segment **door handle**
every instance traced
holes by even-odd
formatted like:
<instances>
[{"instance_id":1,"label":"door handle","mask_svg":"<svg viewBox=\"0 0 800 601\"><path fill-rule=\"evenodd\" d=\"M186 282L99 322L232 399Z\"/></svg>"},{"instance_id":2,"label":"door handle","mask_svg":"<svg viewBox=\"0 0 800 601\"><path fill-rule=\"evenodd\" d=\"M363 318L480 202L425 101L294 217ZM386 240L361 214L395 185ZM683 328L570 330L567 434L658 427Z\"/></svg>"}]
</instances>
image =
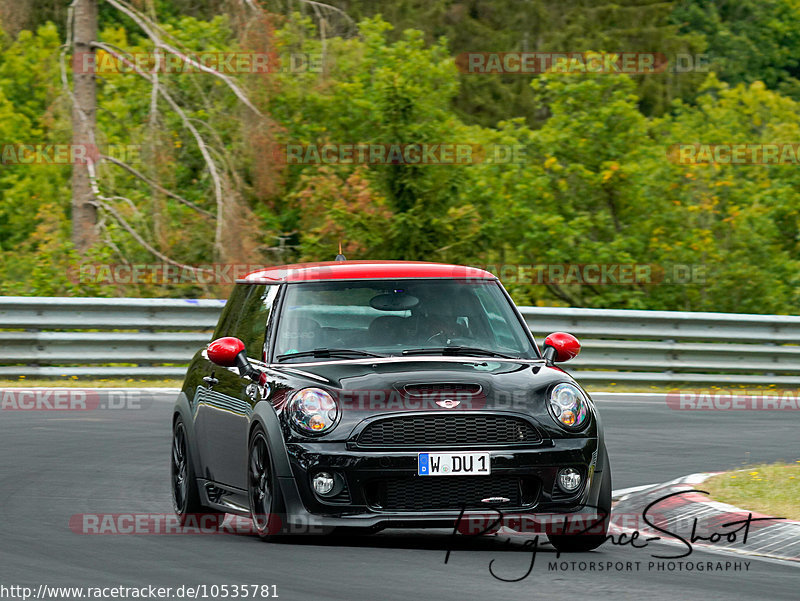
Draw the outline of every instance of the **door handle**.
<instances>
[{"instance_id":1,"label":"door handle","mask_svg":"<svg viewBox=\"0 0 800 601\"><path fill-rule=\"evenodd\" d=\"M203 381L207 383L209 387L212 387L219 383L219 380L212 375L211 376L207 376L203 377Z\"/></svg>"}]
</instances>

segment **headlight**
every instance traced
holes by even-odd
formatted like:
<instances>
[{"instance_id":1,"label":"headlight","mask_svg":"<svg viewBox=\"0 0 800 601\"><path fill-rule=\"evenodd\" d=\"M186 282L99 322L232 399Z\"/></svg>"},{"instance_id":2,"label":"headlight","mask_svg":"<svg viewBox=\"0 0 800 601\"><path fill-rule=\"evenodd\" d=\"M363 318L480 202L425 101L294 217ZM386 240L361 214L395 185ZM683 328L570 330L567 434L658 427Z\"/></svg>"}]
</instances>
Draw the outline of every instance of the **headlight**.
<instances>
[{"instance_id":1,"label":"headlight","mask_svg":"<svg viewBox=\"0 0 800 601\"><path fill-rule=\"evenodd\" d=\"M584 426L588 420L589 410L589 403L583 394L576 386L566 383L556 385L551 392L549 401L551 412L555 420L562 426L570 430L577 430Z\"/></svg>"},{"instance_id":2,"label":"headlight","mask_svg":"<svg viewBox=\"0 0 800 601\"><path fill-rule=\"evenodd\" d=\"M293 394L287 408L291 425L299 432L306 434L321 434L332 429L336 422L338 415L338 407L333 397L324 390L317 388L305 388Z\"/></svg>"}]
</instances>

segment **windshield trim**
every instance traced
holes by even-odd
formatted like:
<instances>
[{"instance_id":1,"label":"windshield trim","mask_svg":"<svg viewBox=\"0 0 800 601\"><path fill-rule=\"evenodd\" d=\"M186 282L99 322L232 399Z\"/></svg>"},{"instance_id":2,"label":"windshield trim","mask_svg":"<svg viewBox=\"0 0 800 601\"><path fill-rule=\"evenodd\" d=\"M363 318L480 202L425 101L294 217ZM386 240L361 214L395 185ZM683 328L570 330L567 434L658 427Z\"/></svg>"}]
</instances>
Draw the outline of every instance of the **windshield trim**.
<instances>
[{"instance_id":1,"label":"windshield trim","mask_svg":"<svg viewBox=\"0 0 800 601\"><path fill-rule=\"evenodd\" d=\"M478 284L489 285L494 285L498 287L523 331L535 357L515 359L505 359L497 357L478 356L472 357L466 355L455 358L475 361L494 360L527 363L544 361L543 357L532 333L511 297L498 278L488 279L441 277L388 277L386 278L344 278L335 280L336 283L380 281L410 280L441 281L473 281ZM277 336L284 313L288 287L298 285L313 285L321 282L315 280L295 281L281 283L276 306L277 313L274 325L269 333L269 346L266 363L271 366L306 365L318 365L322 363L337 363L357 361L362 361L362 358L316 361L295 363L288 361L277 362L275 354L277 343ZM448 355L429 356L433 359L450 359ZM381 361L402 358L398 356L390 355ZM410 359L419 359L425 356L415 356ZM367 363L373 358L365 357Z\"/></svg>"},{"instance_id":2,"label":"windshield trim","mask_svg":"<svg viewBox=\"0 0 800 601\"><path fill-rule=\"evenodd\" d=\"M544 364L545 360L541 358L524 359L481 356L428 355L418 355L406 356L395 355L379 358L362 357L357 358L332 360L328 358L314 361L302 361L294 363L288 362L273 362L266 366L272 369L278 369L309 366L352 364L362 364L369 365L393 363L425 362L476 363L487 363L496 362L500 363L535 364Z\"/></svg>"}]
</instances>

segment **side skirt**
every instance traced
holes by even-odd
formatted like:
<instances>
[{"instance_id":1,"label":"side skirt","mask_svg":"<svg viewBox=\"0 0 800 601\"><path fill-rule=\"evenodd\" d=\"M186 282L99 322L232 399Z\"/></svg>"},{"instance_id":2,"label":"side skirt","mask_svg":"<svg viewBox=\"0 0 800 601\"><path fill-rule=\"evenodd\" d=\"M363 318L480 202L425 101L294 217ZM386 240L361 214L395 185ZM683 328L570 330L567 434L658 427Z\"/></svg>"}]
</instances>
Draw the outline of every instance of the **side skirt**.
<instances>
[{"instance_id":1,"label":"side skirt","mask_svg":"<svg viewBox=\"0 0 800 601\"><path fill-rule=\"evenodd\" d=\"M250 516L250 511L247 491L202 479L198 479L198 486L203 504L211 508L228 513L231 513L244 516Z\"/></svg>"}]
</instances>

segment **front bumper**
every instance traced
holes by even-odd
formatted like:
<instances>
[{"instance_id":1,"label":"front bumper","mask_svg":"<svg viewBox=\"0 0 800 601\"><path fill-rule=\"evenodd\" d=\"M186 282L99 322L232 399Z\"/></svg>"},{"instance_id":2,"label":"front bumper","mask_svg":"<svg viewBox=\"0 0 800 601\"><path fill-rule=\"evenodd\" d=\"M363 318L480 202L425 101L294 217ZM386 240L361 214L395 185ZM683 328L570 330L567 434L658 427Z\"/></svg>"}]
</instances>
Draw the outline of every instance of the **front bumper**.
<instances>
[{"instance_id":1,"label":"front bumper","mask_svg":"<svg viewBox=\"0 0 800 601\"><path fill-rule=\"evenodd\" d=\"M492 475L488 476L417 476L417 454L431 449L380 451L351 450L346 443L320 442L287 443L286 448L293 477L282 477L279 483L285 502L285 524L295 532L338 526L415 528L424 527L452 527L459 518L484 515L495 509L519 515L580 512L597 505L603 456L598 438L549 439L534 447L470 449L490 453ZM325 500L312 490L311 477L321 471L333 473L345 483L344 494ZM555 485L558 469L569 466L579 469L585 478L577 493L566 495ZM509 497L509 502L481 503L479 497ZM520 496L512 498L507 492L516 480L520 483ZM440 448L437 452L461 452L458 448ZM405 500L398 503L397 490L405 491ZM492 492L495 482L501 492L495 496ZM442 483L442 496L437 495L438 482ZM457 478L462 480L455 486L451 483ZM420 499L409 498L419 492ZM385 494L390 487L394 494Z\"/></svg>"}]
</instances>

